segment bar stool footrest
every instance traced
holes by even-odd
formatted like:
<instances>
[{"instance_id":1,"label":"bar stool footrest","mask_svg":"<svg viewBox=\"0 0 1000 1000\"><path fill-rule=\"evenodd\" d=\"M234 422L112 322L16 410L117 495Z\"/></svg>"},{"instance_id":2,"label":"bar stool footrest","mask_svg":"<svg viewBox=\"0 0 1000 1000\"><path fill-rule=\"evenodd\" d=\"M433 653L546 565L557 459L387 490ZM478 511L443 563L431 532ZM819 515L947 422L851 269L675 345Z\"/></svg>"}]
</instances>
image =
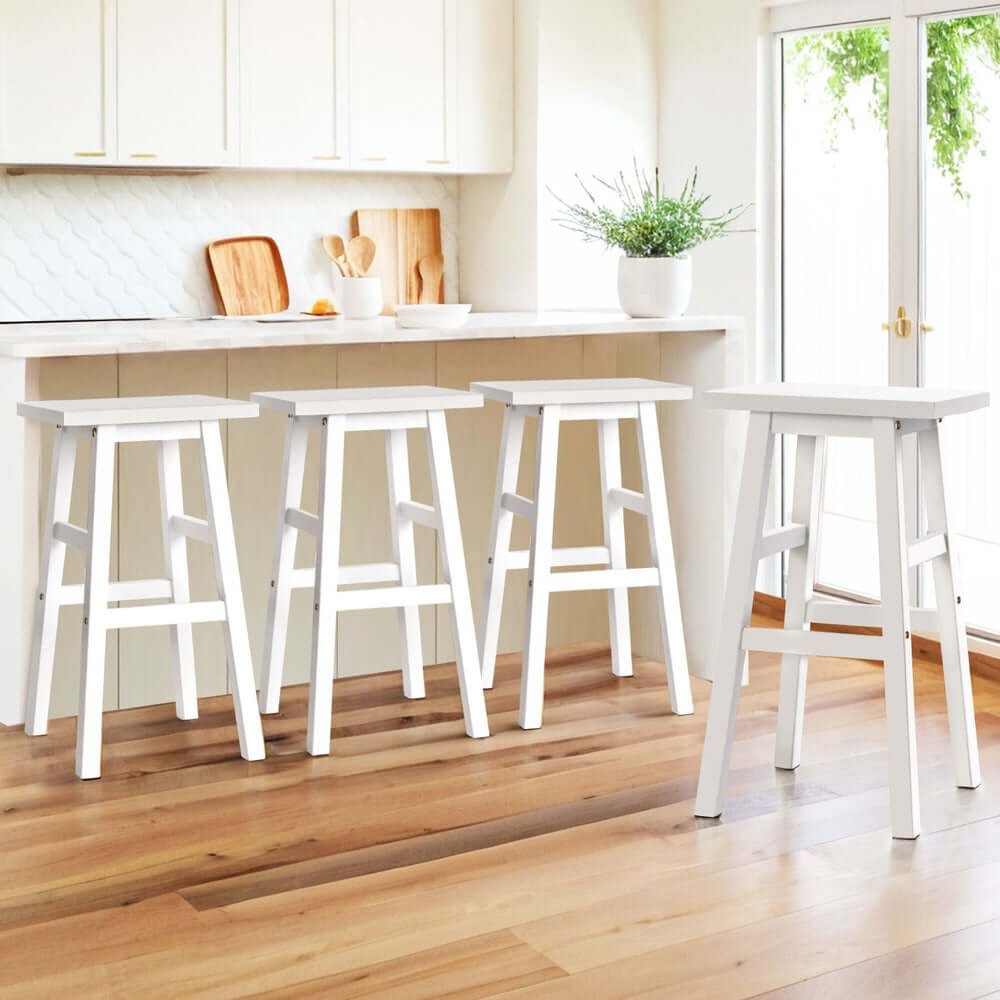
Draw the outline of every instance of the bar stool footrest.
<instances>
[{"instance_id":1,"label":"bar stool footrest","mask_svg":"<svg viewBox=\"0 0 1000 1000\"><path fill-rule=\"evenodd\" d=\"M857 604L820 600L810 600L807 605L806 620L811 623L856 627L881 628L883 623L881 604ZM910 611L911 628L916 631L927 632L938 632L940 614L937 608L922 608L912 607Z\"/></svg>"},{"instance_id":2,"label":"bar stool footrest","mask_svg":"<svg viewBox=\"0 0 1000 1000\"><path fill-rule=\"evenodd\" d=\"M610 561L609 549L605 546L585 546L581 547L567 547L552 550L552 566L557 567L594 565L607 567ZM505 569L510 570L520 570L527 569L529 565L530 550L510 550L505 560Z\"/></svg>"},{"instance_id":3,"label":"bar stool footrest","mask_svg":"<svg viewBox=\"0 0 1000 1000\"><path fill-rule=\"evenodd\" d=\"M366 610L452 603L452 589L450 584L430 584L424 585L374 588L352 591L338 591L334 599L337 611Z\"/></svg>"},{"instance_id":4,"label":"bar stool footrest","mask_svg":"<svg viewBox=\"0 0 1000 1000\"><path fill-rule=\"evenodd\" d=\"M111 629L217 622L226 621L226 606L224 601L218 600L123 608L109 608L105 613L104 627Z\"/></svg>"},{"instance_id":5,"label":"bar stool footrest","mask_svg":"<svg viewBox=\"0 0 1000 1000\"><path fill-rule=\"evenodd\" d=\"M655 567L641 568L591 570L553 574L548 577L547 588L550 592L558 592L592 590L611 590L620 588L655 587L660 586L660 571Z\"/></svg>"},{"instance_id":6,"label":"bar stool footrest","mask_svg":"<svg viewBox=\"0 0 1000 1000\"><path fill-rule=\"evenodd\" d=\"M876 636L812 631L797 629L780 629L751 627L744 629L742 636L742 650L806 656L819 656L882 661L885 656L885 643L882 636Z\"/></svg>"},{"instance_id":7,"label":"bar stool footrest","mask_svg":"<svg viewBox=\"0 0 1000 1000\"><path fill-rule=\"evenodd\" d=\"M167 579L144 579L109 583L109 602L115 602L158 599L169 599L174 595L171 581ZM62 585L55 596L59 606L82 605L84 598L84 584Z\"/></svg>"}]
</instances>

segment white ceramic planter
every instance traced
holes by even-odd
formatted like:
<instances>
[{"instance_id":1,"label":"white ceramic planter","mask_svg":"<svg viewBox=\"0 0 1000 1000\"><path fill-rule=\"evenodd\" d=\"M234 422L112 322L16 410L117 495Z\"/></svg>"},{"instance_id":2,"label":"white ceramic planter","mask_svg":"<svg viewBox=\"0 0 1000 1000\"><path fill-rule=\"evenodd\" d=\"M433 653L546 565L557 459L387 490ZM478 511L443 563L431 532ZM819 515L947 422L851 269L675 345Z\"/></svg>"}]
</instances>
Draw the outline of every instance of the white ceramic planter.
<instances>
[{"instance_id":1,"label":"white ceramic planter","mask_svg":"<svg viewBox=\"0 0 1000 1000\"><path fill-rule=\"evenodd\" d=\"M618 294L621 307L631 318L670 318L682 316L688 307L691 298L693 270L691 257L686 255L679 257L657 257L645 258L624 256L620 258L618 274Z\"/></svg>"}]
</instances>

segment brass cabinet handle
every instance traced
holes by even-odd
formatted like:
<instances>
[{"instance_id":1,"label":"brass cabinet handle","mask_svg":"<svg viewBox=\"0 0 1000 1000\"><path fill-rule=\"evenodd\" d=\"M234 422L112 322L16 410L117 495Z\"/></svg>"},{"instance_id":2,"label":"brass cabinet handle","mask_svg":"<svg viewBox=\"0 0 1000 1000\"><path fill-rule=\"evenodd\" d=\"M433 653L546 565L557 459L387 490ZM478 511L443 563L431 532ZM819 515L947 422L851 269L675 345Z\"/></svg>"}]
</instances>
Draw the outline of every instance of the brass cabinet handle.
<instances>
[{"instance_id":1,"label":"brass cabinet handle","mask_svg":"<svg viewBox=\"0 0 1000 1000\"><path fill-rule=\"evenodd\" d=\"M157 158L158 154L154 153L133 153L129 155L131 158L146 159L152 159Z\"/></svg>"},{"instance_id":2,"label":"brass cabinet handle","mask_svg":"<svg viewBox=\"0 0 1000 1000\"><path fill-rule=\"evenodd\" d=\"M75 152L73 155L77 157L98 158L105 157L107 152L85 151L82 152Z\"/></svg>"},{"instance_id":3,"label":"brass cabinet handle","mask_svg":"<svg viewBox=\"0 0 1000 1000\"><path fill-rule=\"evenodd\" d=\"M921 323L919 329L920 327L921 332L926 333L933 332L935 328L933 325L926 323Z\"/></svg>"},{"instance_id":4,"label":"brass cabinet handle","mask_svg":"<svg viewBox=\"0 0 1000 1000\"><path fill-rule=\"evenodd\" d=\"M444 158L446 159L426 159L426 164L442 165L451 163L450 159Z\"/></svg>"},{"instance_id":5,"label":"brass cabinet handle","mask_svg":"<svg viewBox=\"0 0 1000 1000\"><path fill-rule=\"evenodd\" d=\"M312 158L315 161L338 161L342 159L342 157L338 155L313 155Z\"/></svg>"}]
</instances>

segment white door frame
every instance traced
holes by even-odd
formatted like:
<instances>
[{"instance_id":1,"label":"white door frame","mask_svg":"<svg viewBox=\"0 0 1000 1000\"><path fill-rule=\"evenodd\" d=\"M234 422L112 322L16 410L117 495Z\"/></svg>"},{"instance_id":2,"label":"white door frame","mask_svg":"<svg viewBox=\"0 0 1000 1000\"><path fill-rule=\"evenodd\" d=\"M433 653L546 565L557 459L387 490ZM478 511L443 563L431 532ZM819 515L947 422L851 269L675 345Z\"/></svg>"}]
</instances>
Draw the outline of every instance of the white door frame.
<instances>
[{"instance_id":1,"label":"white door frame","mask_svg":"<svg viewBox=\"0 0 1000 1000\"><path fill-rule=\"evenodd\" d=\"M888 155L888 183L889 205L888 234L889 298L884 307L887 325L888 377L890 385L918 385L921 270L922 257L920 215L921 170L919 72L919 18L906 16L903 5L913 0L803 0L770 8L767 23L772 42L767 48L772 64L764 71L779 80L782 71L780 40L785 34L852 27L875 23L888 24L890 33ZM782 190L780 82L776 84L771 125L777 137L770 163L775 211L773 219L773 263L765 262L777 287L781 281ZM919 513L917 456L914 442L907 440L904 451L904 481L908 536L917 538ZM913 335L904 339L893 334L893 322L901 305L912 322ZM783 295L779 292L773 297L774 320L780 321L780 305ZM919 597L919 582L915 570L910 577L911 593ZM836 596L854 596L838 590Z\"/></svg>"},{"instance_id":2,"label":"white door frame","mask_svg":"<svg viewBox=\"0 0 1000 1000\"><path fill-rule=\"evenodd\" d=\"M924 114L926 67L921 35L924 19L1000 10L997 0L804 0L762 0L767 12L764 23L772 44L765 45L764 78L774 79L781 72L779 36L799 31L830 29L880 22L890 25L889 79L889 299L886 318L891 326L899 306L903 306L912 322L913 335L904 339L889 331L889 383L895 385L918 385L921 377L919 348L922 336L925 251L922 212L924 185ZM780 289L780 248L781 232L780 87L775 86L770 123L774 139L765 149L764 163L772 180L771 253L765 257L761 278ZM903 457L908 471L905 480L908 535L917 537L919 504L916 448L911 444ZM781 298L780 290L761 300L772 302L773 318L777 322ZM911 593L919 597L919 580L911 578ZM993 643L974 643L996 655Z\"/></svg>"}]
</instances>

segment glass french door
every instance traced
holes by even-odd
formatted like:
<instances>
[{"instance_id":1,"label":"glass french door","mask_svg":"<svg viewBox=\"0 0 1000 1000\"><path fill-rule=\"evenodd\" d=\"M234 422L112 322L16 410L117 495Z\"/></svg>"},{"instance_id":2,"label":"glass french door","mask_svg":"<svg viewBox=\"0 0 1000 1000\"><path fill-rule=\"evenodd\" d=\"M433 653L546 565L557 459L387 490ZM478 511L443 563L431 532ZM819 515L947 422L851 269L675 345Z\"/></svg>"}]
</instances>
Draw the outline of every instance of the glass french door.
<instances>
[{"instance_id":1,"label":"glass french door","mask_svg":"<svg viewBox=\"0 0 1000 1000\"><path fill-rule=\"evenodd\" d=\"M1000 5L974 4L955 11L950 0L842 0L843 23L823 24L831 5L806 2L775 10L776 29L780 107L781 366L784 380L988 388L1000 404L1000 338L991 338L991 320L1000 289ZM944 422L946 476L963 582L963 601L970 628L989 637L1000 636L1000 408ZM863 599L878 594L871 444L863 441L836 441L830 449L818 575L820 589ZM906 465L911 537L917 533L920 507L916 455L910 453ZM922 603L934 603L932 576L926 572L912 582ZM784 454L784 494L789 495L793 457Z\"/></svg>"}]
</instances>

